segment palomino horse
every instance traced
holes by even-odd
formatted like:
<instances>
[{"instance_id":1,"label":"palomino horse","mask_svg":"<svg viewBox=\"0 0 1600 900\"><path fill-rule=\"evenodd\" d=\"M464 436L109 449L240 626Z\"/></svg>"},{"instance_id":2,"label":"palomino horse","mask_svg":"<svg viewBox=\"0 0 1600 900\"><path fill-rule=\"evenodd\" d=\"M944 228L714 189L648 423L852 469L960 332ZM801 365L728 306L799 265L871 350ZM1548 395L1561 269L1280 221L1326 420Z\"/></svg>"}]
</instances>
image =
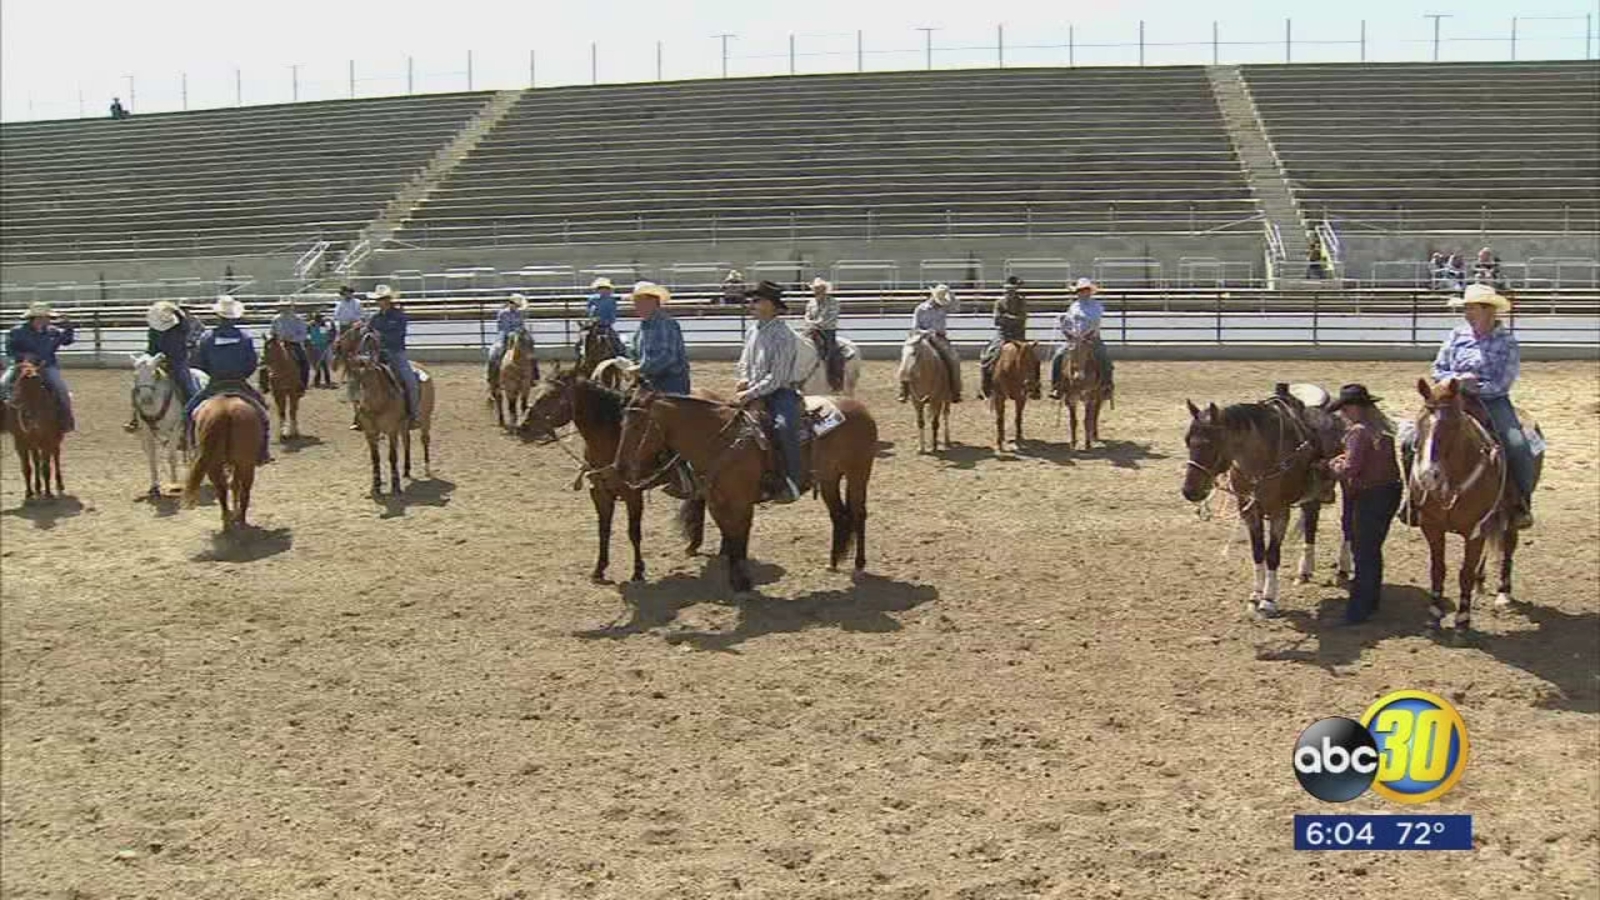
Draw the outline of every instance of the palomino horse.
<instances>
[{"instance_id":1,"label":"palomino horse","mask_svg":"<svg viewBox=\"0 0 1600 900\"><path fill-rule=\"evenodd\" d=\"M150 473L149 498L158 500L162 494L157 455L158 445L166 449L170 481L178 484L177 460L181 449L187 463L190 456L184 439L183 404L178 398L179 392L170 372L164 355L131 354L134 372L133 403L141 426L139 432L147 457ZM202 390L210 378L205 372L195 370L193 374Z\"/></svg>"},{"instance_id":2,"label":"palomino horse","mask_svg":"<svg viewBox=\"0 0 1600 900\"><path fill-rule=\"evenodd\" d=\"M1249 605L1264 618L1278 615L1278 572L1282 544L1294 506L1301 507L1303 547L1298 581L1309 582L1313 572L1317 527L1326 484L1318 474L1319 462L1332 452L1343 426L1321 408L1309 408L1291 396L1281 395L1263 402L1239 404L1220 409L1213 403L1203 410L1188 402L1191 422L1184 440L1190 452L1181 494L1191 502L1202 502L1225 473L1230 484L1222 489L1234 495L1250 537L1255 577ZM1264 535L1264 522L1270 523L1270 532Z\"/></svg>"},{"instance_id":3,"label":"palomino horse","mask_svg":"<svg viewBox=\"0 0 1600 900\"><path fill-rule=\"evenodd\" d=\"M1037 396L1040 382L1040 363L1037 351L1038 343L1034 341L1008 341L1004 343L994 367L990 400L995 415L996 433L995 451L1003 454L1005 447L1005 416L1007 399L1015 404L1014 442L1023 440L1023 420L1026 403L1030 396Z\"/></svg>"},{"instance_id":4,"label":"palomino horse","mask_svg":"<svg viewBox=\"0 0 1600 900\"><path fill-rule=\"evenodd\" d=\"M1078 431L1078 404L1083 403L1084 449L1088 450L1099 437L1098 429L1102 404L1110 399L1110 386L1106 381L1091 340L1075 340L1069 342L1066 355L1063 361L1061 390L1063 402L1068 412L1069 430L1068 448L1076 448Z\"/></svg>"},{"instance_id":5,"label":"palomino horse","mask_svg":"<svg viewBox=\"0 0 1600 900\"><path fill-rule=\"evenodd\" d=\"M505 428L507 421L506 412L510 412L511 422L516 423L529 406L529 399L536 377L536 369L531 338L523 330L517 329L506 337L504 351L491 391L500 426Z\"/></svg>"},{"instance_id":6,"label":"palomino horse","mask_svg":"<svg viewBox=\"0 0 1600 900\"><path fill-rule=\"evenodd\" d=\"M583 440L584 450L575 490L588 473L608 468L614 461L621 435L623 415L628 399L625 393L599 384L575 371L557 372L540 382L519 428L523 435L549 442L560 442L558 430L572 423ZM615 479L589 478L589 493L597 514L599 549L591 580L602 582L609 564L609 546L616 501L622 499L628 515L628 535L634 552L632 580L643 581L646 573L641 549L643 501L642 490L615 483ZM705 500L696 495L683 501L678 517L681 532L688 543L684 553L691 556L698 552L703 540Z\"/></svg>"},{"instance_id":7,"label":"palomino horse","mask_svg":"<svg viewBox=\"0 0 1600 900\"><path fill-rule=\"evenodd\" d=\"M1512 569L1519 538L1517 530L1508 526L1509 471L1503 452L1489 429L1467 410L1457 382L1452 380L1436 386L1421 378L1417 386L1426 407L1416 420L1418 455L1408 479L1408 503L1423 531L1430 550L1431 598L1428 629L1439 630L1448 608L1444 593L1446 569L1446 534L1455 533L1464 539L1464 554L1459 573L1460 602L1454 624L1458 638L1471 638L1471 602L1474 589L1483 579L1485 541L1498 545L1501 558L1500 584L1494 606L1504 608L1512 603ZM1526 433L1539 434L1535 421L1519 408L1518 416ZM1542 457L1536 457L1535 477L1542 468Z\"/></svg>"},{"instance_id":8,"label":"palomino horse","mask_svg":"<svg viewBox=\"0 0 1600 900\"><path fill-rule=\"evenodd\" d=\"M225 393L208 398L193 413L198 456L191 466L184 488L183 501L185 508L193 508L198 501L201 484L208 476L213 486L221 513L224 533L236 524L242 528L247 526L247 515L260 447L260 413L254 405L245 399ZM237 514L230 514L228 499L230 469Z\"/></svg>"},{"instance_id":9,"label":"palomino horse","mask_svg":"<svg viewBox=\"0 0 1600 900\"><path fill-rule=\"evenodd\" d=\"M18 372L12 387L11 406L5 417L21 466L26 488L26 501L36 497L51 498L51 467L53 461L56 492L64 494L61 467L61 447L63 434L58 401L38 367L31 361L18 362Z\"/></svg>"},{"instance_id":10,"label":"palomino horse","mask_svg":"<svg viewBox=\"0 0 1600 900\"><path fill-rule=\"evenodd\" d=\"M411 478L411 434L406 409L405 389L397 374L379 361L379 344L376 334L365 330L358 340L356 351L345 362L352 383L357 422L369 445L372 479L372 493L375 498L382 493L381 465L378 446L380 436L387 436L392 494L402 494L401 470L397 463L397 447L404 440L404 477ZM420 380L417 417L424 458L424 473L431 478L431 417L435 402L434 385L421 365L411 364Z\"/></svg>"},{"instance_id":11,"label":"palomino horse","mask_svg":"<svg viewBox=\"0 0 1600 900\"><path fill-rule=\"evenodd\" d=\"M953 393L948 366L944 358L933 345L931 335L923 332L911 346L906 363L905 379L909 385L909 394L915 409L919 434L919 452L928 452L925 409L931 411L933 450L938 450L941 422L944 428L944 445L950 447L949 424Z\"/></svg>"},{"instance_id":12,"label":"palomino horse","mask_svg":"<svg viewBox=\"0 0 1600 900\"><path fill-rule=\"evenodd\" d=\"M301 368L298 360L285 341L272 338L265 343L264 358L268 376L267 380L279 420L279 441L300 437L298 422L298 405L304 394Z\"/></svg>"},{"instance_id":13,"label":"palomino horse","mask_svg":"<svg viewBox=\"0 0 1600 900\"><path fill-rule=\"evenodd\" d=\"M842 388L838 391L834 391L827 378L826 366L810 336L795 332L796 359L795 371L799 376L800 392L805 395L833 395L853 397L860 377L861 366L859 350L856 344L844 338L836 338L837 351L843 358Z\"/></svg>"},{"instance_id":14,"label":"palomino horse","mask_svg":"<svg viewBox=\"0 0 1600 900\"><path fill-rule=\"evenodd\" d=\"M738 594L748 593L752 583L746 568L749 538L755 507L762 497L762 481L769 462L768 438L755 414L746 407L691 397L644 392L636 395L625 411L614 474L633 486L648 484L684 460L693 468L697 484L722 535L722 553L726 556L731 587ZM834 401L844 420L821 437L812 438L802 451L809 454L809 468L827 507L833 527L829 569L835 569L855 542L855 570L865 569L865 530L868 484L877 450L878 429L872 416L861 402L846 398ZM847 480L847 495L841 499L840 484Z\"/></svg>"}]
</instances>

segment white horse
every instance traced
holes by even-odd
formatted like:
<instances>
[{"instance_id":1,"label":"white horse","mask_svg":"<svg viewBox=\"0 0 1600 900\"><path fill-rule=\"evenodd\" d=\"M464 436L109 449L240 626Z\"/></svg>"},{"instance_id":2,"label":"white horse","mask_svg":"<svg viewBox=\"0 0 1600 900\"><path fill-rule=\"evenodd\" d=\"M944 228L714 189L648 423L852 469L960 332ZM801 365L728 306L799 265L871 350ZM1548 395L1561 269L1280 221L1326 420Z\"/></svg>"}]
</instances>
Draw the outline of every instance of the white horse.
<instances>
[{"instance_id":1,"label":"white horse","mask_svg":"<svg viewBox=\"0 0 1600 900\"><path fill-rule=\"evenodd\" d=\"M163 445L167 451L169 472L172 482L178 483L177 458L183 439L183 404L179 402L177 388L168 372L160 365L165 359L164 355L131 354L134 372L133 401L141 426L139 432L147 455L150 472L150 497L157 500L162 496L157 459L157 443ZM204 388L208 380L206 373L195 370L194 375L200 388ZM185 447L183 454L188 464L188 453Z\"/></svg>"},{"instance_id":2,"label":"white horse","mask_svg":"<svg viewBox=\"0 0 1600 900\"><path fill-rule=\"evenodd\" d=\"M810 337L795 330L797 346L796 370L801 382L800 392L805 395L831 395L835 393L828 382L826 368ZM860 377L861 366L859 348L852 342L843 338L837 338L837 349L844 357L842 390L836 393L841 396L853 397Z\"/></svg>"}]
</instances>

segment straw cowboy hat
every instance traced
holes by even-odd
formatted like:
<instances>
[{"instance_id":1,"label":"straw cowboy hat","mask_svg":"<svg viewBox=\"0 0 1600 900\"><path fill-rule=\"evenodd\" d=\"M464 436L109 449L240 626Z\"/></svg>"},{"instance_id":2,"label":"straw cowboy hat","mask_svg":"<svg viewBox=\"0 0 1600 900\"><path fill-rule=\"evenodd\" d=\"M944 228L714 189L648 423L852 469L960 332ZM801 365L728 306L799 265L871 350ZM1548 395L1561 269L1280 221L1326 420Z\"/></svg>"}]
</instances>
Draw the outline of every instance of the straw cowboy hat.
<instances>
[{"instance_id":1,"label":"straw cowboy hat","mask_svg":"<svg viewBox=\"0 0 1600 900\"><path fill-rule=\"evenodd\" d=\"M590 290L610 289L614 288L613 284L608 277L602 276L594 279L591 283Z\"/></svg>"},{"instance_id":2,"label":"straw cowboy hat","mask_svg":"<svg viewBox=\"0 0 1600 900\"><path fill-rule=\"evenodd\" d=\"M820 277L814 277L809 286L814 290L819 287L824 288L827 292L831 292L833 288L832 283Z\"/></svg>"},{"instance_id":3,"label":"straw cowboy hat","mask_svg":"<svg viewBox=\"0 0 1600 900\"><path fill-rule=\"evenodd\" d=\"M226 320L237 320L244 317L246 309L245 304L230 295L219 295L213 307L213 312L219 317Z\"/></svg>"},{"instance_id":4,"label":"straw cowboy hat","mask_svg":"<svg viewBox=\"0 0 1600 900\"><path fill-rule=\"evenodd\" d=\"M386 284L377 284L369 296L374 300L393 299L397 296L391 287Z\"/></svg>"},{"instance_id":5,"label":"straw cowboy hat","mask_svg":"<svg viewBox=\"0 0 1600 900\"><path fill-rule=\"evenodd\" d=\"M160 332L165 332L176 326L179 320L179 314L178 307L170 301L156 301L149 309L147 313L147 321L151 329Z\"/></svg>"},{"instance_id":6,"label":"straw cowboy hat","mask_svg":"<svg viewBox=\"0 0 1600 900\"><path fill-rule=\"evenodd\" d=\"M1498 294L1493 286L1485 284L1474 284L1467 287L1462 296L1451 298L1447 304L1454 309L1476 304L1486 305L1494 308L1497 312L1506 313L1512 309L1512 304L1510 300Z\"/></svg>"},{"instance_id":7,"label":"straw cowboy hat","mask_svg":"<svg viewBox=\"0 0 1600 900\"><path fill-rule=\"evenodd\" d=\"M670 302L670 291L664 286L648 281L639 281L633 287L631 295L635 301L642 296L655 297L660 303L664 305Z\"/></svg>"},{"instance_id":8,"label":"straw cowboy hat","mask_svg":"<svg viewBox=\"0 0 1600 900\"><path fill-rule=\"evenodd\" d=\"M46 302L34 302L24 312L21 317L24 321L42 317L47 318L52 316L53 312L50 304Z\"/></svg>"},{"instance_id":9,"label":"straw cowboy hat","mask_svg":"<svg viewBox=\"0 0 1600 900\"><path fill-rule=\"evenodd\" d=\"M935 305L943 306L948 304L950 300L950 288L945 284L941 283L934 286L930 291L930 298Z\"/></svg>"},{"instance_id":10,"label":"straw cowboy hat","mask_svg":"<svg viewBox=\"0 0 1600 900\"><path fill-rule=\"evenodd\" d=\"M525 310L528 305L528 301L525 295L518 293L512 293L508 299L508 303L520 310Z\"/></svg>"},{"instance_id":11,"label":"straw cowboy hat","mask_svg":"<svg viewBox=\"0 0 1600 900\"><path fill-rule=\"evenodd\" d=\"M724 279L724 283L741 282L745 279L743 275L738 269L730 269Z\"/></svg>"},{"instance_id":12,"label":"straw cowboy hat","mask_svg":"<svg viewBox=\"0 0 1600 900\"><path fill-rule=\"evenodd\" d=\"M1088 290L1092 292L1098 292L1098 287L1089 277L1080 277L1076 282L1074 288L1074 292Z\"/></svg>"}]
</instances>

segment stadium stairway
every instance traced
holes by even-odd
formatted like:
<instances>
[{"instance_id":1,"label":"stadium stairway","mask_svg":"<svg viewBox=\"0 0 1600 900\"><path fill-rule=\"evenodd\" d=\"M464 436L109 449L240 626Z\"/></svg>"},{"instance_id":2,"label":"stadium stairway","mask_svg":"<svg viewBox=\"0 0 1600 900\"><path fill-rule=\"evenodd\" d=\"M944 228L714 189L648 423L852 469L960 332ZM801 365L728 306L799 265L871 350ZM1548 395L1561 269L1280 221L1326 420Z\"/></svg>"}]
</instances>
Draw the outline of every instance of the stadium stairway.
<instances>
[{"instance_id":1,"label":"stadium stairway","mask_svg":"<svg viewBox=\"0 0 1600 900\"><path fill-rule=\"evenodd\" d=\"M1207 66L1207 73L1217 104L1248 183L1269 223L1278 226L1283 246L1285 268L1292 271L1305 260L1309 247L1305 236L1306 226L1283 169L1264 127L1253 99L1237 65Z\"/></svg>"}]
</instances>

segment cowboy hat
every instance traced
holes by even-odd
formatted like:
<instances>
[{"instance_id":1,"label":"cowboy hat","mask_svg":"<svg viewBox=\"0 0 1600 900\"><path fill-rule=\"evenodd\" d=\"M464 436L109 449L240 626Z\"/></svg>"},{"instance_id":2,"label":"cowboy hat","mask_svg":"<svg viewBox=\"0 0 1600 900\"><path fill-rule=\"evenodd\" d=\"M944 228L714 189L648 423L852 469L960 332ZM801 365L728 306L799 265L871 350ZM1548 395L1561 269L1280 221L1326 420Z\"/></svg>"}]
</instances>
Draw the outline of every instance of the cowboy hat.
<instances>
[{"instance_id":1,"label":"cowboy hat","mask_svg":"<svg viewBox=\"0 0 1600 900\"><path fill-rule=\"evenodd\" d=\"M526 296L520 293L513 293L508 298L508 303L520 310L526 310L528 303Z\"/></svg>"},{"instance_id":2,"label":"cowboy hat","mask_svg":"<svg viewBox=\"0 0 1600 900\"><path fill-rule=\"evenodd\" d=\"M670 303L670 291L664 286L648 281L637 281L630 294L635 301L643 296L655 297L662 304Z\"/></svg>"},{"instance_id":3,"label":"cowboy hat","mask_svg":"<svg viewBox=\"0 0 1600 900\"><path fill-rule=\"evenodd\" d=\"M230 295L219 295L213 307L213 312L219 317L226 320L237 320L244 317L246 309L245 304Z\"/></svg>"},{"instance_id":4,"label":"cowboy hat","mask_svg":"<svg viewBox=\"0 0 1600 900\"><path fill-rule=\"evenodd\" d=\"M745 297L751 302L763 299L771 301L780 311L787 312L789 307L783 297L781 287L770 280L763 280L755 286L745 290Z\"/></svg>"},{"instance_id":5,"label":"cowboy hat","mask_svg":"<svg viewBox=\"0 0 1600 900\"><path fill-rule=\"evenodd\" d=\"M1382 398L1372 396L1365 385L1357 383L1343 385L1337 400L1331 405L1331 410L1336 411L1346 406L1354 405L1373 406L1380 402Z\"/></svg>"},{"instance_id":6,"label":"cowboy hat","mask_svg":"<svg viewBox=\"0 0 1600 900\"><path fill-rule=\"evenodd\" d=\"M160 332L165 332L176 326L179 320L179 311L177 306L170 301L158 301L153 303L147 312L147 322L151 329Z\"/></svg>"},{"instance_id":7,"label":"cowboy hat","mask_svg":"<svg viewBox=\"0 0 1600 900\"><path fill-rule=\"evenodd\" d=\"M950 290L948 285L942 283L934 286L930 291L930 299L937 305L944 306L950 301Z\"/></svg>"},{"instance_id":8,"label":"cowboy hat","mask_svg":"<svg viewBox=\"0 0 1600 900\"><path fill-rule=\"evenodd\" d=\"M1098 292L1098 287L1089 277L1080 277L1076 282L1074 288L1074 292L1087 290L1094 292Z\"/></svg>"},{"instance_id":9,"label":"cowboy hat","mask_svg":"<svg viewBox=\"0 0 1600 900\"><path fill-rule=\"evenodd\" d=\"M48 318L54 315L50 304L46 302L34 302L25 310L21 317L24 321L42 317Z\"/></svg>"},{"instance_id":10,"label":"cowboy hat","mask_svg":"<svg viewBox=\"0 0 1600 900\"><path fill-rule=\"evenodd\" d=\"M386 284L377 284L369 296L372 300L394 299L396 295L392 288Z\"/></svg>"},{"instance_id":11,"label":"cowboy hat","mask_svg":"<svg viewBox=\"0 0 1600 900\"><path fill-rule=\"evenodd\" d=\"M1013 275L1007 277L1005 281L1005 285L1019 287L1024 285L1024 281L1018 276Z\"/></svg>"},{"instance_id":12,"label":"cowboy hat","mask_svg":"<svg viewBox=\"0 0 1600 900\"><path fill-rule=\"evenodd\" d=\"M814 277L809 286L814 290L819 287L821 287L830 292L832 291L833 287L831 283L820 277Z\"/></svg>"},{"instance_id":13,"label":"cowboy hat","mask_svg":"<svg viewBox=\"0 0 1600 900\"><path fill-rule=\"evenodd\" d=\"M1498 294L1492 285L1485 284L1474 284L1467 287L1461 297L1453 297L1447 302L1452 309L1477 304L1491 306L1498 312L1504 313L1512 310L1512 304L1510 300Z\"/></svg>"},{"instance_id":14,"label":"cowboy hat","mask_svg":"<svg viewBox=\"0 0 1600 900\"><path fill-rule=\"evenodd\" d=\"M738 269L730 269L724 279L724 283L737 282L741 282L745 279L743 275Z\"/></svg>"},{"instance_id":15,"label":"cowboy hat","mask_svg":"<svg viewBox=\"0 0 1600 900\"><path fill-rule=\"evenodd\" d=\"M590 290L612 289L613 285L610 279L604 276L600 276L591 281Z\"/></svg>"},{"instance_id":16,"label":"cowboy hat","mask_svg":"<svg viewBox=\"0 0 1600 900\"><path fill-rule=\"evenodd\" d=\"M341 295L354 294L353 288L349 285L343 285L338 288L338 293Z\"/></svg>"}]
</instances>

